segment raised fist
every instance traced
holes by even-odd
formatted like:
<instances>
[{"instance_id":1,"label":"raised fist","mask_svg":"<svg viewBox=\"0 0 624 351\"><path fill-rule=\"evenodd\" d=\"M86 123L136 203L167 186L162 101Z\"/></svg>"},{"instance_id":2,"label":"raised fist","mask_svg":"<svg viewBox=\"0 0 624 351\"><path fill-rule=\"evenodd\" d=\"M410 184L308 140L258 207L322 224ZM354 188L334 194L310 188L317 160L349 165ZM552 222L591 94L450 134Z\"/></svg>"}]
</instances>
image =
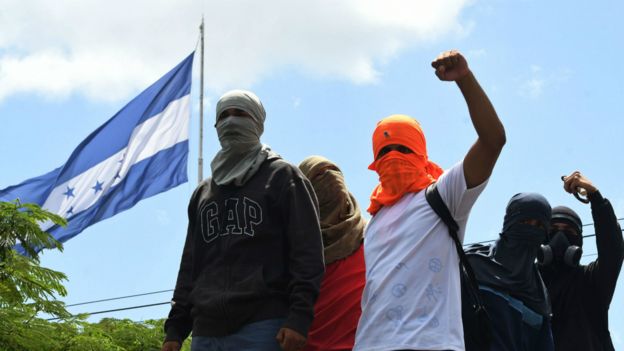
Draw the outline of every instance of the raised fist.
<instances>
[{"instance_id":1,"label":"raised fist","mask_svg":"<svg viewBox=\"0 0 624 351\"><path fill-rule=\"evenodd\" d=\"M574 193L578 191L577 189L579 188L583 189L589 194L593 193L597 191L597 189L589 179L582 175L579 171L576 171L568 176L561 177L564 182L564 190L569 193Z\"/></svg>"},{"instance_id":2,"label":"raised fist","mask_svg":"<svg viewBox=\"0 0 624 351\"><path fill-rule=\"evenodd\" d=\"M431 63L432 67L436 69L435 73L438 78L443 81L457 81L466 76L470 73L467 62L460 52L456 50L450 50L442 53Z\"/></svg>"}]
</instances>

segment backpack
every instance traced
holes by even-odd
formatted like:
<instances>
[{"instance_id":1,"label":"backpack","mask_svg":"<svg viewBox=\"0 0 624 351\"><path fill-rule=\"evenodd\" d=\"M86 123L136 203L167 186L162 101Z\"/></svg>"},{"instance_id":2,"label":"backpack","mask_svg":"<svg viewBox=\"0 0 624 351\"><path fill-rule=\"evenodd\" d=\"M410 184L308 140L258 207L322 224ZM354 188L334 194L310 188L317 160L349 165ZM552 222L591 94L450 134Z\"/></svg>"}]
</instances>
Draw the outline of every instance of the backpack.
<instances>
[{"instance_id":1,"label":"backpack","mask_svg":"<svg viewBox=\"0 0 624 351\"><path fill-rule=\"evenodd\" d=\"M437 187L437 183L433 183L426 188L425 193L426 200L434 211L448 227L450 236L455 244L460 263L460 274L462 305L462 316L465 346L467 351L478 350L489 350L492 336L491 333L491 323L490 318L485 308L475 275L471 266L464 252L463 247L458 237L459 226L452 216L448 208L442 199Z\"/></svg>"}]
</instances>

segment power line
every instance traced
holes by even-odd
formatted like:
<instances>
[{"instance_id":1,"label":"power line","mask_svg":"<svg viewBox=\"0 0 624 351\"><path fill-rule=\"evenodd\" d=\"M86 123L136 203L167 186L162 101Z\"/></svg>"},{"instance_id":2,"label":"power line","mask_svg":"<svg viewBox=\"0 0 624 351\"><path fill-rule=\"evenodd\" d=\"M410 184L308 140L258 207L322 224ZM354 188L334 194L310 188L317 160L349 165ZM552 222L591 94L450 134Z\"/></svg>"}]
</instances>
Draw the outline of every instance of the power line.
<instances>
[{"instance_id":1,"label":"power line","mask_svg":"<svg viewBox=\"0 0 624 351\"><path fill-rule=\"evenodd\" d=\"M84 302L67 305L66 306L66 307L70 307L82 305L92 304L102 302L117 300L143 296L156 294L175 291L172 289L166 289L168 290L163 290L150 292L131 295L122 296L118 297L102 299L98 300Z\"/></svg>"},{"instance_id":2,"label":"power line","mask_svg":"<svg viewBox=\"0 0 624 351\"><path fill-rule=\"evenodd\" d=\"M478 244L480 244L494 242L498 239L489 239L491 240L487 240L471 243L463 244L463 246L468 246ZM594 237L597 235L595 234L587 234L589 235L584 235L583 238ZM620 231L624 232L624 228Z\"/></svg>"},{"instance_id":3,"label":"power line","mask_svg":"<svg viewBox=\"0 0 624 351\"><path fill-rule=\"evenodd\" d=\"M489 239L491 240L487 240L476 242L471 243L463 244L463 246L468 246L477 244L481 244L493 242L497 240L498 239ZM583 238L594 237L595 237L596 233L592 234L584 235ZM589 223L587 224L582 225L584 226L589 226L595 224L593 223ZM620 218L618 218L617 221L621 221L624 220L624 217ZM624 228L620 231L624 232Z\"/></svg>"},{"instance_id":4,"label":"power line","mask_svg":"<svg viewBox=\"0 0 624 351\"><path fill-rule=\"evenodd\" d=\"M136 297L158 294L168 292L173 292L175 289L167 289L156 291L143 293L103 299L84 302L67 305L65 307L69 307L92 304L102 302L126 299ZM124 308L88 313L90 315L100 314L120 311L143 308L152 307L166 304L170 304L170 302L165 302L161 303L133 306ZM465 244L464 246L487 243L496 241L496 239L491 239L493 240L488 240ZM595 256L598 254L596 253L582 255L582 257L588 257ZM593 237L597 234L590 234L582 236L584 238ZM589 223L582 226L588 226L593 225L593 223ZM619 221L624 220L624 217L616 219ZM60 318L51 318L50 320L56 320ZM621 230L624 232L624 229Z\"/></svg>"},{"instance_id":5,"label":"power line","mask_svg":"<svg viewBox=\"0 0 624 351\"><path fill-rule=\"evenodd\" d=\"M99 314L109 313L128 310L138 309L159 306L167 304L171 304L171 302L161 302L152 304L140 305L108 310L85 313L89 316ZM132 295L116 298L106 299L76 304L71 305L67 305L67 307L99 302L108 301L126 298L140 296L148 295L158 293L173 291L173 289L169 289L156 292L140 294ZM596 256L597 253L587 254L581 256L586 257ZM56 317L47 319L48 321L59 320L60 318ZM71 316L75 317L76 315Z\"/></svg>"},{"instance_id":6,"label":"power line","mask_svg":"<svg viewBox=\"0 0 624 351\"><path fill-rule=\"evenodd\" d=\"M591 223L584 224L581 226L589 226L594 224L593 222ZM620 218L617 218L617 222L618 221L624 220L624 217Z\"/></svg>"},{"instance_id":7,"label":"power line","mask_svg":"<svg viewBox=\"0 0 624 351\"><path fill-rule=\"evenodd\" d=\"M92 312L90 313L81 313L84 314L93 315L107 313L122 311L136 309L151 307L163 305L167 304L171 304L171 302L160 302L162 303L158 303L142 305L133 306L122 308L108 310ZM53 317L55 318L50 318L46 319L49 321L58 320L61 318L57 317ZM76 317L78 315L72 315L72 317Z\"/></svg>"},{"instance_id":8,"label":"power line","mask_svg":"<svg viewBox=\"0 0 624 351\"><path fill-rule=\"evenodd\" d=\"M92 315L108 313L137 309L159 306L169 304L172 302L161 302L152 304L140 305L108 310L92 312L85 314ZM99 302L115 300L133 297L142 296L160 293L173 291L173 289L165 290L147 293L131 295L114 298L93 301L76 304L68 305L66 307L82 305ZM584 254L582 257L587 257L596 256L598 253ZM59 320L60 318L56 317L47 319L48 321ZM76 315L71 316L75 317Z\"/></svg>"}]
</instances>

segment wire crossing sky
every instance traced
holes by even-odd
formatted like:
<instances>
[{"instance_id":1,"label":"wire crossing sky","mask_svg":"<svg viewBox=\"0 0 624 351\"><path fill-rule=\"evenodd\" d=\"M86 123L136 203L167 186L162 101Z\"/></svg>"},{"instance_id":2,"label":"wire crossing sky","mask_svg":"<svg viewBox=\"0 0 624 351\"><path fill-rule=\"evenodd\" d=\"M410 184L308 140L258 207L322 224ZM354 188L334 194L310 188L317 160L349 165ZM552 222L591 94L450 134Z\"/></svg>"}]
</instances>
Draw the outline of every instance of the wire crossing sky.
<instances>
[{"instance_id":1,"label":"wire crossing sky","mask_svg":"<svg viewBox=\"0 0 624 351\"><path fill-rule=\"evenodd\" d=\"M209 164L219 147L213 126L215 101L223 92L232 88L251 89L261 98L268 114L262 141L295 165L309 155L323 155L338 164L362 209L378 179L367 167L372 160L371 135L377 121L396 112L417 118L425 130L430 158L446 170L462 159L476 138L463 98L455 84L438 81L429 63L442 51L457 48L466 56L470 67L492 101L506 129L507 141L489 183L472 210L466 233L466 243L497 239L507 202L516 192L541 192L552 204L572 207L587 224L593 222L590 209L563 191L561 177L578 169L588 177L612 203L619 218L624 216L624 189L621 185L624 105L623 71L605 61L624 56L621 40L624 24L620 19L624 4L617 1L593 3L481 0L472 1L346 0L335 2L313 2L232 0L228 1L179 0L174 3L94 1L3 0L0 20L0 152L4 166L0 175L0 189L63 165L78 143L196 48L201 14L205 15L205 95L204 176L211 174ZM44 252L41 264L68 274L66 301L76 302L157 291L174 286L187 225L186 205L197 182L199 82L195 66L191 94L188 183L139 203L131 209L94 225L66 243L64 253ZM624 316L614 312L624 310L624 278L620 277L610 311L611 332L616 349L624 349ZM166 317L170 306L165 305L94 315L92 321L104 316L140 320ZM117 300L100 302L92 312L159 303L171 297L157 296L136 296L123 305ZM596 258L593 238L584 241L585 263Z\"/></svg>"}]
</instances>

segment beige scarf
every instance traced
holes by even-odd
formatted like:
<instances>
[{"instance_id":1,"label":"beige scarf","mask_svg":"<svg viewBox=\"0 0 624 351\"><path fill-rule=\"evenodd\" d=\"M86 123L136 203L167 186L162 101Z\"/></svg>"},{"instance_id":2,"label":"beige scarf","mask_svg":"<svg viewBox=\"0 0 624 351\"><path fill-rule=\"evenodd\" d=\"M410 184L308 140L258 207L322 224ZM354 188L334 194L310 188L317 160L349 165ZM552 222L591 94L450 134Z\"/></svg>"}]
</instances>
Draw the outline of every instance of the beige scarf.
<instances>
[{"instance_id":1,"label":"beige scarf","mask_svg":"<svg viewBox=\"0 0 624 351\"><path fill-rule=\"evenodd\" d=\"M252 92L241 90L232 90L221 97L217 104L216 111L216 122L215 126L222 148L216 154L211 163L212 177L217 185L233 184L240 187L253 177L267 158L273 154L269 147L260 143L260 138L264 130L264 123L266 116L265 110L259 98ZM248 113L252 118L231 117L224 119L219 119L221 113L231 108L239 109Z\"/></svg>"},{"instance_id":2,"label":"beige scarf","mask_svg":"<svg viewBox=\"0 0 624 351\"><path fill-rule=\"evenodd\" d=\"M363 233L366 222L362 216L358 205L354 197L347 189L343 175L339 168L331 161L321 156L310 156L302 161L299 167L305 176L310 180L319 201L320 213L320 220L324 249L325 261L326 265L350 255L360 247L363 239Z\"/></svg>"}]
</instances>

